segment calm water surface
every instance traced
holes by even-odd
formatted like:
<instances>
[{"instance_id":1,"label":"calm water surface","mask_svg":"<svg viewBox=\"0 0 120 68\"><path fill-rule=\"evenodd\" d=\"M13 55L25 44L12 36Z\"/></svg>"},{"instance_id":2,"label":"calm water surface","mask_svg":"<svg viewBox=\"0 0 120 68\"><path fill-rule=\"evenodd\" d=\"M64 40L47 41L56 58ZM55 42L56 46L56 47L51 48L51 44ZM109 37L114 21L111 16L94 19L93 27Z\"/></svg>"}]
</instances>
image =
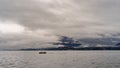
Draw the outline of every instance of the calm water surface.
<instances>
[{"instance_id":1,"label":"calm water surface","mask_svg":"<svg viewBox=\"0 0 120 68\"><path fill-rule=\"evenodd\" d=\"M47 54L39 54L40 51L28 51L30 52L26 51L0 51L0 68L120 68L120 51L47 51L46 50Z\"/></svg>"}]
</instances>

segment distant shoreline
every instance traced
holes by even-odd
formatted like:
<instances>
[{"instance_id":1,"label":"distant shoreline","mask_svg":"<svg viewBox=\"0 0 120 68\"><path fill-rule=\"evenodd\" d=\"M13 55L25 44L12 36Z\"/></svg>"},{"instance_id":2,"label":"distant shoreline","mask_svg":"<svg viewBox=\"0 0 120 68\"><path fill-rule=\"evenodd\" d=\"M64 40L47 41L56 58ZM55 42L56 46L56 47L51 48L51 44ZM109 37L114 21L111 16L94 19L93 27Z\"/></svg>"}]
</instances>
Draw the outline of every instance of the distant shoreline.
<instances>
[{"instance_id":1,"label":"distant shoreline","mask_svg":"<svg viewBox=\"0 0 120 68\"><path fill-rule=\"evenodd\" d=\"M92 50L120 50L120 47L85 47L75 48L71 48L62 47L58 48L30 48L16 49L0 49L0 51L38 51L45 50L52 51L56 51L61 50L59 51L66 50L74 50L78 51L81 50L79 51Z\"/></svg>"}]
</instances>

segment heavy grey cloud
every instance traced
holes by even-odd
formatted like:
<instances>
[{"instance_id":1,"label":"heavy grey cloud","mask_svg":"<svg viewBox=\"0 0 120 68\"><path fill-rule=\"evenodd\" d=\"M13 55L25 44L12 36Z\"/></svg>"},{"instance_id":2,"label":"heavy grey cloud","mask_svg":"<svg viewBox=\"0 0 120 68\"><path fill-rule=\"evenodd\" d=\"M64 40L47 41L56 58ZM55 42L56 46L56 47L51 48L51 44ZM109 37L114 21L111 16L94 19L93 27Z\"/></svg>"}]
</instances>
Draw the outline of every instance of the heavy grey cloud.
<instances>
[{"instance_id":1,"label":"heavy grey cloud","mask_svg":"<svg viewBox=\"0 0 120 68\"><path fill-rule=\"evenodd\" d=\"M105 37L114 37L113 35L120 33L119 29L120 21L119 17L120 18L119 14L120 10L119 5L120 7L120 1L118 0L63 0L65 1L61 0L0 0L0 18L1 22L0 23L10 23L5 21L11 21L25 28L25 30L20 34L15 33L13 34L9 34L8 32L8 38L6 38L6 34L2 33L1 34L1 40L4 40L0 42L8 42L6 44L2 43L1 43L1 47L3 45L7 47L9 43L10 44L13 45L13 44L17 47L30 47L35 46L33 47L38 47L42 46L40 44L44 42L44 41L53 42L57 40L57 36L59 35L59 36L63 35L72 37L77 38L85 38L92 37L90 38ZM20 39L22 41L20 41L16 39ZM13 39L13 41L10 40ZM30 36L28 35L31 34ZM33 44L35 43L36 45ZM46 35L47 33L47 37ZM10 35L10 39L9 37Z\"/></svg>"}]
</instances>

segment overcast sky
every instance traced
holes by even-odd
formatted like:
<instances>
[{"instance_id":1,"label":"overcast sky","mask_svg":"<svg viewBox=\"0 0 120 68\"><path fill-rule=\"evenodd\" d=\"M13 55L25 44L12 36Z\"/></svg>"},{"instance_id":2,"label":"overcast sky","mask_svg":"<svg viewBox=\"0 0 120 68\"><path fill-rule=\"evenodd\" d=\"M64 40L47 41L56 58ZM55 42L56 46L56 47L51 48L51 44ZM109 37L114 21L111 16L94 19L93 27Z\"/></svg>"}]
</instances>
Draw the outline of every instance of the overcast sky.
<instances>
[{"instance_id":1,"label":"overcast sky","mask_svg":"<svg viewBox=\"0 0 120 68\"><path fill-rule=\"evenodd\" d=\"M58 40L59 36L67 36L77 38L93 38L112 37L116 37L114 36L120 33L120 8L120 0L0 0L0 44L1 48L10 48L37 47L48 47L53 45L47 44L49 42L54 42Z\"/></svg>"}]
</instances>

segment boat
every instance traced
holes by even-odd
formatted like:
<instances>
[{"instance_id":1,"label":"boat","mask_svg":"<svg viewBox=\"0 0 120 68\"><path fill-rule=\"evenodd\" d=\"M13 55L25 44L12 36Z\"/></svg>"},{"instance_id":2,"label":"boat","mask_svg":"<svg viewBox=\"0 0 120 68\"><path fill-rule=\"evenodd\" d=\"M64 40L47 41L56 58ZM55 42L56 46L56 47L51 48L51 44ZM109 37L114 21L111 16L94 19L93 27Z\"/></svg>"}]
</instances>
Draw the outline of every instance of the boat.
<instances>
[{"instance_id":1,"label":"boat","mask_svg":"<svg viewBox=\"0 0 120 68\"><path fill-rule=\"evenodd\" d=\"M47 54L47 52L39 52L39 54Z\"/></svg>"}]
</instances>

